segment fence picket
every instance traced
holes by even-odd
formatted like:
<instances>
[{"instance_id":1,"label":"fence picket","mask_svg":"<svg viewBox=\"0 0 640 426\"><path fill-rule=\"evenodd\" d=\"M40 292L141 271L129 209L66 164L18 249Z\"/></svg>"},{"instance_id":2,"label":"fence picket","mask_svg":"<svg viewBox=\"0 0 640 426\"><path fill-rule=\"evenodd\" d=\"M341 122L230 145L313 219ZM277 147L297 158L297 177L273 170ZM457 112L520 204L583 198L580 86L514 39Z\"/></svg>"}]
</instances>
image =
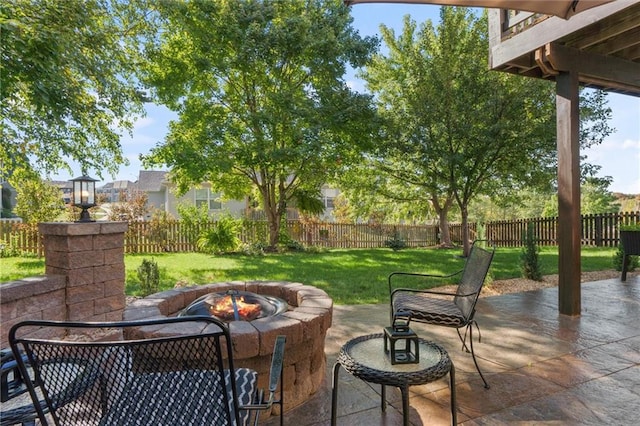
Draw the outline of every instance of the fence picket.
<instances>
[{"instance_id":1,"label":"fence picket","mask_svg":"<svg viewBox=\"0 0 640 426\"><path fill-rule=\"evenodd\" d=\"M318 246L330 248L370 248L385 247L385 242L393 238L399 238L409 247L424 247L438 245L440 233L436 225L372 224L348 224L324 222L302 222L298 220L287 220L285 227L291 238L308 246ZM214 225L214 221L200 225L188 225L179 221L171 221L161 224L150 222L131 222L125 237L125 253L197 252L197 236ZM549 218L534 218L488 222L484 226L485 237L491 239L500 247L518 247L523 245L522 239L529 223L533 226L535 238L540 246L552 246L557 244L557 217ZM583 215L581 223L582 229L581 240L582 246L615 247L619 245L619 226L640 223L640 211L630 212ZM0 250L10 248L19 252L43 256L43 244L42 237L35 226L14 221L1 220L0 225ZM266 241L268 234L268 222L259 220L243 220L239 239L245 243ZM452 242L462 244L462 224L449 224ZM477 237L478 227L476 223L469 223L471 239Z\"/></svg>"}]
</instances>

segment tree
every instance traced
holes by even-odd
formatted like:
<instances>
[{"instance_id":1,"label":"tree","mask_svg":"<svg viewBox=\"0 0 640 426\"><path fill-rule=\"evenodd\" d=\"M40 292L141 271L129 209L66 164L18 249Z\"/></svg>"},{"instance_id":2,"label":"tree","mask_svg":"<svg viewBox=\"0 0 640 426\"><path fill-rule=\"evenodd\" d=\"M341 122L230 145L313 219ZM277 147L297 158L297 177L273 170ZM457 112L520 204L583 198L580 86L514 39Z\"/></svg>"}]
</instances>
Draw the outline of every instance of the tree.
<instances>
[{"instance_id":1,"label":"tree","mask_svg":"<svg viewBox=\"0 0 640 426\"><path fill-rule=\"evenodd\" d=\"M121 131L131 131L134 118L142 113L142 99L134 73L137 64L138 36L151 26L152 20L140 16L143 0L78 0L56 1L34 0L5 0L0 5L0 32L3 36L0 66L0 100L2 144L0 151L0 175L10 180L14 187L18 188L17 176L30 177L46 175L59 169L71 170L69 166L70 159L78 162L83 170L94 169L99 173L103 168L115 175L119 165L125 163L119 140Z\"/></svg>"},{"instance_id":2,"label":"tree","mask_svg":"<svg viewBox=\"0 0 640 426\"><path fill-rule=\"evenodd\" d=\"M393 137L384 143L383 167L377 169L399 182L395 186L420 187L424 194L422 199L449 201L451 196L460 210L464 232L465 254L469 250L468 209L473 198L483 194L491 195L511 193L529 187L549 187L555 177L556 163L554 87L549 82L510 75L487 70L486 59L488 49L486 13L478 16L463 8L442 8L438 28L428 20L418 30L415 22L406 17L402 34L397 38L392 30L382 26L381 30L384 42L389 48L389 56L377 55L362 75L379 103L380 114L387 120L386 133ZM606 132L606 112L600 108L605 96L601 96L590 106L594 109L588 118L597 121L596 125L583 129L583 142L596 143ZM447 204L440 202L440 225L446 222Z\"/></svg>"},{"instance_id":3,"label":"tree","mask_svg":"<svg viewBox=\"0 0 640 426\"><path fill-rule=\"evenodd\" d=\"M36 177L17 176L17 179L24 183L16 188L17 196L17 201L14 212L23 219L24 222L29 223L49 222L57 220L60 216L64 214L64 207L62 192L59 188Z\"/></svg>"},{"instance_id":4,"label":"tree","mask_svg":"<svg viewBox=\"0 0 640 426\"><path fill-rule=\"evenodd\" d=\"M138 221L143 219L149 211L148 200L148 195L146 192L138 190L130 190L121 194L119 201L111 204L110 208L107 215L108 219L112 221Z\"/></svg>"},{"instance_id":5,"label":"tree","mask_svg":"<svg viewBox=\"0 0 640 426\"><path fill-rule=\"evenodd\" d=\"M212 2L162 2L157 5L162 23L162 32L147 47L146 81L159 101L178 113L178 119L171 123L168 137L144 159L148 165L165 165L171 168L171 177L181 193L193 186L206 182L229 198L239 198L257 190L269 223L269 243L273 248L277 244L281 220L288 204L301 195L318 193L321 185L327 183L340 168L360 159L361 146L369 142L375 127L375 111L371 107L370 97L352 92L343 81L346 64L356 67L363 65L376 48L377 39L361 38L351 26L349 11L339 0L280 1L270 0L248 1L228 0Z\"/></svg>"},{"instance_id":6,"label":"tree","mask_svg":"<svg viewBox=\"0 0 640 426\"><path fill-rule=\"evenodd\" d=\"M619 202L615 195L608 190L611 181L610 177L601 178L593 177L586 177L581 186L581 214L588 214L616 213L620 211L621 207ZM555 194L545 203L544 216L549 217L558 216L558 209L557 194Z\"/></svg>"}]
</instances>

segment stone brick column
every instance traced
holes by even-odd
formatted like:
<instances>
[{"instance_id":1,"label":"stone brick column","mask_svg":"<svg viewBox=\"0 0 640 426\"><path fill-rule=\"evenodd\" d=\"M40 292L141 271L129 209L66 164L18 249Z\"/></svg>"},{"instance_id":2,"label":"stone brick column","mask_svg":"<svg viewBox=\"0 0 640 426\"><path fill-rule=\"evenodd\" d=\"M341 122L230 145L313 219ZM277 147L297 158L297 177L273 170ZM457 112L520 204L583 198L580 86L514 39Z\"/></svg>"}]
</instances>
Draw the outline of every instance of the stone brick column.
<instances>
[{"instance_id":1,"label":"stone brick column","mask_svg":"<svg viewBox=\"0 0 640 426\"><path fill-rule=\"evenodd\" d=\"M125 304L125 284L124 239L127 228L127 222L92 222L90 223L40 223L39 229L44 238L44 243L46 274L62 275L66 277L66 319L73 321L114 321L121 320Z\"/></svg>"}]
</instances>

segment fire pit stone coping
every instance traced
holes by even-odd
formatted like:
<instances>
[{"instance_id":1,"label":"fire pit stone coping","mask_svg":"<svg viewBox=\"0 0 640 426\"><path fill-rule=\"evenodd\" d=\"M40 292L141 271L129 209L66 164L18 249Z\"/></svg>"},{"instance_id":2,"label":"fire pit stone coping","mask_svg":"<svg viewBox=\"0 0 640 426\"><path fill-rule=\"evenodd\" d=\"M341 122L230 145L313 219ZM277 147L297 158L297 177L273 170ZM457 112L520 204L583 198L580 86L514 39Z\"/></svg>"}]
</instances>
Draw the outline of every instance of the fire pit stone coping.
<instances>
[{"instance_id":1,"label":"fire pit stone coping","mask_svg":"<svg viewBox=\"0 0 640 426\"><path fill-rule=\"evenodd\" d=\"M259 374L259 387L268 388L268 373L276 335L286 335L286 341L284 369L285 411L301 404L319 389L325 377L326 361L324 346L326 334L332 323L333 300L322 290L302 283L273 281L231 281L197 286L176 288L151 295L128 304L123 313L123 320L138 320L173 316L199 297L212 293L224 293L230 290L244 291L281 298L287 302L289 309L285 312L275 316L260 318L250 321L230 321L229 326L232 337L234 360L236 367L254 368ZM139 333L156 336L177 334L175 328L158 328L152 329L144 327Z\"/></svg>"}]
</instances>

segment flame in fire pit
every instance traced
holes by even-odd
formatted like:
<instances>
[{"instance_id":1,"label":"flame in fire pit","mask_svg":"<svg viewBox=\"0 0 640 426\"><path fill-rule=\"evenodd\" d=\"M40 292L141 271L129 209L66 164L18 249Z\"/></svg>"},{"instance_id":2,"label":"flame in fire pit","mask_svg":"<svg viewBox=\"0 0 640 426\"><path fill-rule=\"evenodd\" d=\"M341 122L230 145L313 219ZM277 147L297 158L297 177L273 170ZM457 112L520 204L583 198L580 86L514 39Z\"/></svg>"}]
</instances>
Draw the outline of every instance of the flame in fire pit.
<instances>
[{"instance_id":1,"label":"flame in fire pit","mask_svg":"<svg viewBox=\"0 0 640 426\"><path fill-rule=\"evenodd\" d=\"M178 316L199 315L207 315L216 317L223 321L251 321L255 319L279 314L288 310L288 306L286 301L276 297L241 291L231 290L225 293L212 293L201 297L193 302L179 313Z\"/></svg>"},{"instance_id":2,"label":"flame in fire pit","mask_svg":"<svg viewBox=\"0 0 640 426\"><path fill-rule=\"evenodd\" d=\"M259 316L261 312L261 307L259 303L247 303L244 296L225 295L227 296L219 298L209 309L212 315L224 321L235 320L251 321Z\"/></svg>"}]
</instances>

